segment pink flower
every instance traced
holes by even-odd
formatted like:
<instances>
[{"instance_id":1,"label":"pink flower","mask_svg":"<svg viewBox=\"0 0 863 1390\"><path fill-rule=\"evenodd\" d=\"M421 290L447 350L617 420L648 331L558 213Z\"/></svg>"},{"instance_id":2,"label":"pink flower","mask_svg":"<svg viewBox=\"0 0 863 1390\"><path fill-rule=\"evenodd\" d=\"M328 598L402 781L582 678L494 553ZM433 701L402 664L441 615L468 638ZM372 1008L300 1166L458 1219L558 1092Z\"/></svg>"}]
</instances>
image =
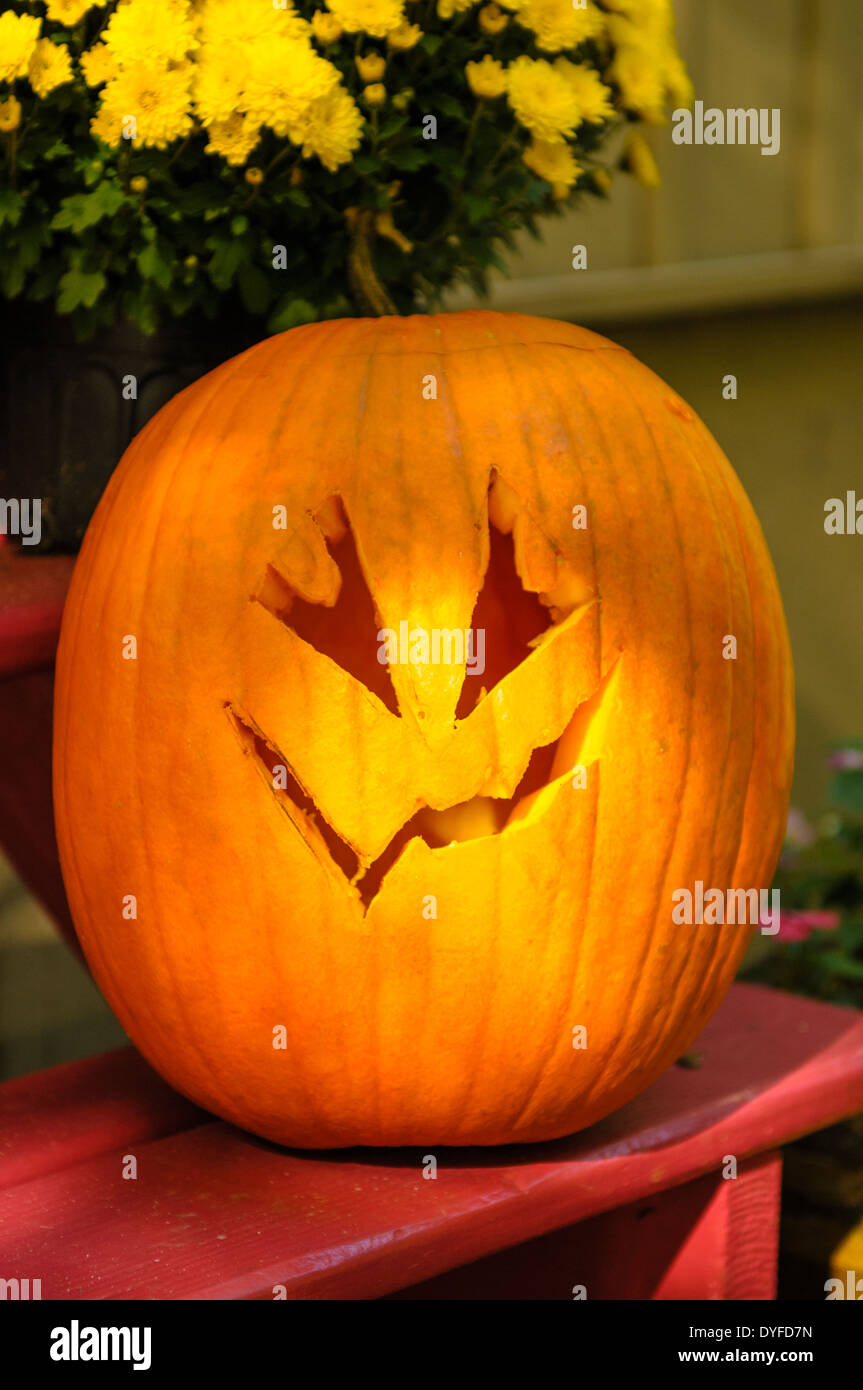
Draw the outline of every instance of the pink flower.
<instances>
[{"instance_id":1,"label":"pink flower","mask_svg":"<svg viewBox=\"0 0 863 1390\"><path fill-rule=\"evenodd\" d=\"M838 913L828 910L795 911L781 908L778 939L784 943L796 942L806 940L814 930L835 930L840 924L840 918Z\"/></svg>"},{"instance_id":2,"label":"pink flower","mask_svg":"<svg viewBox=\"0 0 863 1390\"><path fill-rule=\"evenodd\" d=\"M853 771L863 769L863 750L852 748L844 748L835 751L830 758L830 766L839 771Z\"/></svg>"}]
</instances>

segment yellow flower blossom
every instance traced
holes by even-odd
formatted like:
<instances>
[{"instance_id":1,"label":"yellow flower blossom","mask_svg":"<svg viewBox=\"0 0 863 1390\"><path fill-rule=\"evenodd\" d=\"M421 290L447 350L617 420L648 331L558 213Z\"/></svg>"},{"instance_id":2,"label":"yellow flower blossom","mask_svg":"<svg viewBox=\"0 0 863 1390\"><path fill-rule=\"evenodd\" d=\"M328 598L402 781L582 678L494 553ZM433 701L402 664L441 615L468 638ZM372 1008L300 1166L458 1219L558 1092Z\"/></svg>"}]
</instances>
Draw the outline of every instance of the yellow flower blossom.
<instances>
[{"instance_id":1,"label":"yellow flower blossom","mask_svg":"<svg viewBox=\"0 0 863 1390\"><path fill-rule=\"evenodd\" d=\"M552 184L553 188L564 189L564 195L574 184L582 171L568 146L562 143L551 143L541 140L534 140L522 156L524 164L541 178Z\"/></svg>"},{"instance_id":2,"label":"yellow flower blossom","mask_svg":"<svg viewBox=\"0 0 863 1390\"><path fill-rule=\"evenodd\" d=\"M562 57L555 60L554 69L564 77L577 100L582 119L595 124L601 123L613 117L615 113L611 100L612 94L611 89L603 84L596 70L586 64L575 64Z\"/></svg>"},{"instance_id":3,"label":"yellow flower blossom","mask_svg":"<svg viewBox=\"0 0 863 1390\"><path fill-rule=\"evenodd\" d=\"M299 119L311 102L326 94L338 83L340 75L334 65L314 52L310 44L301 39L283 38L250 48L248 52L248 66L242 74L243 89L242 109L255 123L269 125L277 135L285 136L289 122Z\"/></svg>"},{"instance_id":4,"label":"yellow flower blossom","mask_svg":"<svg viewBox=\"0 0 863 1390\"><path fill-rule=\"evenodd\" d=\"M334 15L345 31L351 33L362 32L375 37L383 37L402 23L404 19L403 0L327 0L327 8Z\"/></svg>"},{"instance_id":5,"label":"yellow flower blossom","mask_svg":"<svg viewBox=\"0 0 863 1390\"><path fill-rule=\"evenodd\" d=\"M141 64L121 70L106 86L98 114L91 123L91 132L106 144L117 145L125 138L130 138L134 144L163 148L174 140L189 133L193 124L188 113L190 78L189 65L167 70L152 64Z\"/></svg>"},{"instance_id":6,"label":"yellow flower blossom","mask_svg":"<svg viewBox=\"0 0 863 1390\"><path fill-rule=\"evenodd\" d=\"M208 126L215 122L225 123L241 109L242 81L237 66L229 61L226 55L212 52L204 48L203 55L195 64L193 91L196 114Z\"/></svg>"},{"instance_id":7,"label":"yellow flower blossom","mask_svg":"<svg viewBox=\"0 0 863 1390\"><path fill-rule=\"evenodd\" d=\"M572 135L583 119L577 95L567 78L549 62L522 55L515 59L508 67L508 99L519 123L531 131L536 139L554 143L561 143Z\"/></svg>"},{"instance_id":8,"label":"yellow flower blossom","mask_svg":"<svg viewBox=\"0 0 863 1390\"><path fill-rule=\"evenodd\" d=\"M651 123L657 124L665 121L666 92L662 69L657 63L652 62L644 52L633 46L625 46L618 50L606 76L620 88L620 105L626 110L636 113Z\"/></svg>"},{"instance_id":9,"label":"yellow flower blossom","mask_svg":"<svg viewBox=\"0 0 863 1390\"><path fill-rule=\"evenodd\" d=\"M303 157L316 156L329 171L333 172L341 165L348 162L361 142L364 125L363 116L350 94L342 86L337 86L325 96L318 99L311 104L302 122L296 124L289 132L292 142L302 146Z\"/></svg>"},{"instance_id":10,"label":"yellow flower blossom","mask_svg":"<svg viewBox=\"0 0 863 1390\"><path fill-rule=\"evenodd\" d=\"M405 20L396 28L390 31L386 36L388 46L399 51L406 51L412 49L423 36L423 31L418 24L410 23Z\"/></svg>"},{"instance_id":11,"label":"yellow flower blossom","mask_svg":"<svg viewBox=\"0 0 863 1390\"><path fill-rule=\"evenodd\" d=\"M311 24L315 37L321 42L327 44L335 43L342 36L343 30L341 25L333 15L324 11L316 11L312 17Z\"/></svg>"},{"instance_id":12,"label":"yellow flower blossom","mask_svg":"<svg viewBox=\"0 0 863 1390\"><path fill-rule=\"evenodd\" d=\"M8 133L17 129L20 124L22 108L20 103L13 95L6 100L0 103L0 132Z\"/></svg>"},{"instance_id":13,"label":"yellow flower blossom","mask_svg":"<svg viewBox=\"0 0 863 1390\"><path fill-rule=\"evenodd\" d=\"M236 112L225 120L215 121L207 127L208 141L205 152L218 154L225 158L228 164L235 166L244 164L260 140L260 127Z\"/></svg>"},{"instance_id":14,"label":"yellow flower blossom","mask_svg":"<svg viewBox=\"0 0 863 1390\"><path fill-rule=\"evenodd\" d=\"M471 91L478 97L484 99L494 99L502 95L507 90L507 73L501 62L493 59L487 53L480 62L468 62L464 68Z\"/></svg>"},{"instance_id":15,"label":"yellow flower blossom","mask_svg":"<svg viewBox=\"0 0 863 1390\"><path fill-rule=\"evenodd\" d=\"M26 75L31 58L40 34L41 20L37 17L25 15L17 15L8 11L0 15L0 81L7 82Z\"/></svg>"},{"instance_id":16,"label":"yellow flower blossom","mask_svg":"<svg viewBox=\"0 0 863 1390\"><path fill-rule=\"evenodd\" d=\"M386 87L380 83L374 83L364 87L362 95L367 105L373 109L381 107L384 103L386 99Z\"/></svg>"},{"instance_id":17,"label":"yellow flower blossom","mask_svg":"<svg viewBox=\"0 0 863 1390\"><path fill-rule=\"evenodd\" d=\"M107 0L47 0L47 18L70 27L75 24L88 10L98 4L101 9Z\"/></svg>"},{"instance_id":18,"label":"yellow flower blossom","mask_svg":"<svg viewBox=\"0 0 863 1390\"><path fill-rule=\"evenodd\" d=\"M44 98L55 88L72 80L74 76L68 51L64 45L56 45L48 39L38 39L32 55L28 70L29 82L39 98Z\"/></svg>"},{"instance_id":19,"label":"yellow flower blossom","mask_svg":"<svg viewBox=\"0 0 863 1390\"><path fill-rule=\"evenodd\" d=\"M627 140L621 162L623 167L644 187L653 189L661 186L661 178L654 154L641 131L634 131Z\"/></svg>"},{"instance_id":20,"label":"yellow flower blossom","mask_svg":"<svg viewBox=\"0 0 863 1390\"><path fill-rule=\"evenodd\" d=\"M537 47L542 50L555 52L565 49L572 49L589 39L600 37L604 28L604 16L590 0L585 8L574 8L571 0L519 0L509 6L516 10L516 20L518 24L533 31L536 36Z\"/></svg>"},{"instance_id":21,"label":"yellow flower blossom","mask_svg":"<svg viewBox=\"0 0 863 1390\"><path fill-rule=\"evenodd\" d=\"M116 76L119 70L116 60L111 52L104 43L99 42L81 55L81 64L87 85L96 87Z\"/></svg>"},{"instance_id":22,"label":"yellow flower blossom","mask_svg":"<svg viewBox=\"0 0 863 1390\"><path fill-rule=\"evenodd\" d=\"M175 63L182 62L197 46L193 23L184 0L121 0L101 37L121 68L140 64Z\"/></svg>"},{"instance_id":23,"label":"yellow flower blossom","mask_svg":"<svg viewBox=\"0 0 863 1390\"><path fill-rule=\"evenodd\" d=\"M455 13L460 13L471 8L476 0L438 0L437 7L437 13L440 18L447 19L452 18Z\"/></svg>"},{"instance_id":24,"label":"yellow flower blossom","mask_svg":"<svg viewBox=\"0 0 863 1390\"><path fill-rule=\"evenodd\" d=\"M509 16L502 11L496 3L489 3L482 7L478 15L480 29L489 36L494 36L501 32L509 22Z\"/></svg>"},{"instance_id":25,"label":"yellow flower blossom","mask_svg":"<svg viewBox=\"0 0 863 1390\"><path fill-rule=\"evenodd\" d=\"M383 77L386 67L386 60L378 54L371 54L365 57L357 56L355 62L360 78L365 83L376 83Z\"/></svg>"}]
</instances>

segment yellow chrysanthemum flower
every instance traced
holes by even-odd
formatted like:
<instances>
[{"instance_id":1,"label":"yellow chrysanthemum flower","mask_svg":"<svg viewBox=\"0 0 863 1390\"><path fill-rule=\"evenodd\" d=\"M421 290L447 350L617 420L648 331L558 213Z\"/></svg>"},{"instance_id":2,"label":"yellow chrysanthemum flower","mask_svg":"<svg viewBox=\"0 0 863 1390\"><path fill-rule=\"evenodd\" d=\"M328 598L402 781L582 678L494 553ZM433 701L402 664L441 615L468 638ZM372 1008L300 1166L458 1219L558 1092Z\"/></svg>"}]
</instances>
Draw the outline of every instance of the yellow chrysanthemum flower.
<instances>
[{"instance_id":1,"label":"yellow chrysanthemum flower","mask_svg":"<svg viewBox=\"0 0 863 1390\"><path fill-rule=\"evenodd\" d=\"M335 16L345 31L351 33L362 32L375 37L383 37L402 23L404 19L403 0L327 0L327 7Z\"/></svg>"},{"instance_id":2,"label":"yellow chrysanthemum flower","mask_svg":"<svg viewBox=\"0 0 863 1390\"><path fill-rule=\"evenodd\" d=\"M90 86L95 87L101 85L115 76L119 70L116 60L110 50L103 43L99 42L82 54L80 59L86 83Z\"/></svg>"},{"instance_id":3,"label":"yellow chrysanthemum flower","mask_svg":"<svg viewBox=\"0 0 863 1390\"><path fill-rule=\"evenodd\" d=\"M611 89L603 84L596 70L586 64L575 64L562 57L555 60L554 67L566 80L577 100L582 119L595 124L600 123L613 117L615 113L611 98L612 94Z\"/></svg>"},{"instance_id":4,"label":"yellow chrysanthemum flower","mask_svg":"<svg viewBox=\"0 0 863 1390\"><path fill-rule=\"evenodd\" d=\"M64 45L56 45L48 39L38 39L32 55L28 70L29 82L39 98L44 98L55 88L72 80L74 76L68 51Z\"/></svg>"},{"instance_id":5,"label":"yellow chrysanthemum flower","mask_svg":"<svg viewBox=\"0 0 863 1390\"><path fill-rule=\"evenodd\" d=\"M143 63L153 64L182 62L198 45L190 12L185 0L121 0L101 37L121 68Z\"/></svg>"},{"instance_id":6,"label":"yellow chrysanthemum flower","mask_svg":"<svg viewBox=\"0 0 863 1390\"><path fill-rule=\"evenodd\" d=\"M198 36L205 52L212 45L222 50L231 49L236 60L246 44L268 41L272 38L286 38L312 37L313 26L301 17L292 5L276 10L262 0L199 0L195 16L198 27Z\"/></svg>"},{"instance_id":7,"label":"yellow chrysanthemum flower","mask_svg":"<svg viewBox=\"0 0 863 1390\"><path fill-rule=\"evenodd\" d=\"M17 15L8 11L0 15L0 81L7 82L26 75L31 58L41 31L41 20L35 16Z\"/></svg>"},{"instance_id":8,"label":"yellow chrysanthemum flower","mask_svg":"<svg viewBox=\"0 0 863 1390\"><path fill-rule=\"evenodd\" d=\"M520 0L508 7L516 9L516 20L518 24L533 31L536 36L537 47L542 50L555 52L573 48L589 39L599 37L604 31L604 16L590 0L585 8L574 8L571 0Z\"/></svg>"},{"instance_id":9,"label":"yellow chrysanthemum flower","mask_svg":"<svg viewBox=\"0 0 863 1390\"><path fill-rule=\"evenodd\" d=\"M374 83L368 85L363 88L362 96L367 105L373 109L377 109L385 104L387 93L385 85L381 83Z\"/></svg>"},{"instance_id":10,"label":"yellow chrysanthemum flower","mask_svg":"<svg viewBox=\"0 0 863 1390\"><path fill-rule=\"evenodd\" d=\"M572 136L583 118L577 96L566 77L549 62L522 55L515 59L508 68L508 99L518 121L538 139L553 143L560 143Z\"/></svg>"},{"instance_id":11,"label":"yellow chrysanthemum flower","mask_svg":"<svg viewBox=\"0 0 863 1390\"><path fill-rule=\"evenodd\" d=\"M396 28L390 31L386 36L388 46L398 51L406 51L412 49L423 36L423 31L418 24L410 23L405 20Z\"/></svg>"},{"instance_id":12,"label":"yellow chrysanthemum flower","mask_svg":"<svg viewBox=\"0 0 863 1390\"><path fill-rule=\"evenodd\" d=\"M501 62L493 59L487 53L480 62L468 62L465 67L468 83L473 93L478 97L484 99L494 99L502 95L507 90L507 74Z\"/></svg>"},{"instance_id":13,"label":"yellow chrysanthemum flower","mask_svg":"<svg viewBox=\"0 0 863 1390\"><path fill-rule=\"evenodd\" d=\"M331 44L338 41L344 31L335 16L324 11L317 11L313 14L311 23L315 37L320 41L326 44Z\"/></svg>"},{"instance_id":14,"label":"yellow chrysanthemum flower","mask_svg":"<svg viewBox=\"0 0 863 1390\"><path fill-rule=\"evenodd\" d=\"M629 137L623 152L622 165L644 187L653 189L661 187L661 176L653 152L641 131L634 131Z\"/></svg>"},{"instance_id":15,"label":"yellow chrysanthemum flower","mask_svg":"<svg viewBox=\"0 0 863 1390\"><path fill-rule=\"evenodd\" d=\"M107 0L47 0L47 18L70 26L74 25L88 10L98 4L101 9Z\"/></svg>"},{"instance_id":16,"label":"yellow chrysanthemum flower","mask_svg":"<svg viewBox=\"0 0 863 1390\"><path fill-rule=\"evenodd\" d=\"M272 40L266 44L250 45L247 49L248 66L242 73L243 90L242 109L255 123L269 125L277 135L285 136L289 122L300 119L311 102L328 93L339 82L340 74L333 64L313 51L311 45L303 39L286 38Z\"/></svg>"},{"instance_id":17,"label":"yellow chrysanthemum flower","mask_svg":"<svg viewBox=\"0 0 863 1390\"><path fill-rule=\"evenodd\" d=\"M260 128L236 112L225 120L211 122L207 129L208 141L206 152L221 155L231 165L236 166L244 164L260 140Z\"/></svg>"},{"instance_id":18,"label":"yellow chrysanthemum flower","mask_svg":"<svg viewBox=\"0 0 863 1390\"><path fill-rule=\"evenodd\" d=\"M447 19L452 18L455 13L460 13L472 7L476 0L438 0L437 9L438 18Z\"/></svg>"},{"instance_id":19,"label":"yellow chrysanthemum flower","mask_svg":"<svg viewBox=\"0 0 863 1390\"><path fill-rule=\"evenodd\" d=\"M374 83L380 81L384 74L386 67L386 61L381 55L375 54L364 56L356 56L355 63L360 79L365 83Z\"/></svg>"},{"instance_id":20,"label":"yellow chrysanthemum flower","mask_svg":"<svg viewBox=\"0 0 863 1390\"><path fill-rule=\"evenodd\" d=\"M501 32L509 22L509 16L502 11L496 3L490 3L482 6L478 17L481 30L490 36L494 36Z\"/></svg>"},{"instance_id":21,"label":"yellow chrysanthemum flower","mask_svg":"<svg viewBox=\"0 0 863 1390\"><path fill-rule=\"evenodd\" d=\"M201 120L208 126L216 122L225 123L240 111L242 91L242 79L235 63L231 62L228 55L204 47L202 56L195 64L193 91L196 112Z\"/></svg>"},{"instance_id":22,"label":"yellow chrysanthemum flower","mask_svg":"<svg viewBox=\"0 0 863 1390\"><path fill-rule=\"evenodd\" d=\"M8 133L17 129L20 124L22 108L20 103L13 95L6 100L0 103L0 132Z\"/></svg>"},{"instance_id":23,"label":"yellow chrysanthemum flower","mask_svg":"<svg viewBox=\"0 0 863 1390\"><path fill-rule=\"evenodd\" d=\"M303 120L295 124L289 132L292 142L302 146L303 157L316 156L331 173L341 165L347 163L361 142L364 123L362 114L350 94L343 87L339 86L311 104Z\"/></svg>"},{"instance_id":24,"label":"yellow chrysanthemum flower","mask_svg":"<svg viewBox=\"0 0 863 1390\"><path fill-rule=\"evenodd\" d=\"M651 123L657 124L665 121L666 90L662 67L643 50L627 44L618 50L606 76L620 88L620 104L624 109L638 114Z\"/></svg>"},{"instance_id":25,"label":"yellow chrysanthemum flower","mask_svg":"<svg viewBox=\"0 0 863 1390\"><path fill-rule=\"evenodd\" d=\"M169 69L143 63L122 69L106 86L99 111L91 124L91 133L105 143L116 146L125 138L130 138L135 144L163 148L174 140L189 133L192 123L188 110L190 96L191 64Z\"/></svg>"},{"instance_id":26,"label":"yellow chrysanthemum flower","mask_svg":"<svg viewBox=\"0 0 863 1390\"><path fill-rule=\"evenodd\" d=\"M573 186L582 171L569 147L565 144L534 140L523 155L523 162L537 175L551 184L567 191Z\"/></svg>"}]
</instances>

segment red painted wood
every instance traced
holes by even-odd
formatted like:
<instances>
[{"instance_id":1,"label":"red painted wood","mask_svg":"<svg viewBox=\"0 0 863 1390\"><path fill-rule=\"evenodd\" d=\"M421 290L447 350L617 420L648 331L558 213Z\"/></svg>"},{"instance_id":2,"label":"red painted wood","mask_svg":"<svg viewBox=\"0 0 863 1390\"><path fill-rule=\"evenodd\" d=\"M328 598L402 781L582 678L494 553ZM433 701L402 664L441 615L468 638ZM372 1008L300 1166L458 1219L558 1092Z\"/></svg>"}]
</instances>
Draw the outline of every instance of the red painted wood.
<instances>
[{"instance_id":1,"label":"red painted wood","mask_svg":"<svg viewBox=\"0 0 863 1390\"><path fill-rule=\"evenodd\" d=\"M128 1144L159 1138L210 1120L206 1114L170 1088L131 1047L94 1058L74 1062L6 1082L0 1088L0 1189L35 1179Z\"/></svg>"},{"instance_id":2,"label":"red painted wood","mask_svg":"<svg viewBox=\"0 0 863 1390\"><path fill-rule=\"evenodd\" d=\"M74 556L33 556L6 545L0 548L0 676L26 671L53 662L59 634L60 619L74 563Z\"/></svg>"},{"instance_id":3,"label":"red painted wood","mask_svg":"<svg viewBox=\"0 0 863 1390\"><path fill-rule=\"evenodd\" d=\"M737 1178L725 1180L715 1173L519 1245L387 1296L392 1301L575 1300L576 1292L590 1300L771 1300L775 1298L782 1156L774 1153L740 1163Z\"/></svg>"},{"instance_id":4,"label":"red painted wood","mask_svg":"<svg viewBox=\"0 0 863 1390\"><path fill-rule=\"evenodd\" d=\"M0 1269L5 1277L42 1276L44 1298L269 1299L276 1285L285 1285L290 1299L375 1298L527 1240L636 1202L652 1203L660 1193L709 1174L715 1187L724 1154L744 1160L863 1109L863 1018L855 1012L752 986L736 985L696 1044L705 1061L696 1072L673 1067L643 1095L589 1131L552 1144L484 1150L437 1150L438 1178L422 1178L423 1150L359 1150L320 1154L281 1150L218 1122L158 1140L119 1139L114 1150L0 1192ZM132 1152L138 1159L138 1179L122 1180L122 1156Z\"/></svg>"},{"instance_id":5,"label":"red painted wood","mask_svg":"<svg viewBox=\"0 0 863 1390\"><path fill-rule=\"evenodd\" d=\"M55 919L66 940L78 950L60 871L54 830L51 788L51 748L54 658L65 596L74 563L74 556L27 556L7 544L0 547L0 844L24 883Z\"/></svg>"},{"instance_id":6,"label":"red painted wood","mask_svg":"<svg viewBox=\"0 0 863 1390\"><path fill-rule=\"evenodd\" d=\"M54 919L69 944L79 950L60 869L53 817L51 760L53 709L53 671L51 667L0 679L0 844L24 884Z\"/></svg>"}]
</instances>

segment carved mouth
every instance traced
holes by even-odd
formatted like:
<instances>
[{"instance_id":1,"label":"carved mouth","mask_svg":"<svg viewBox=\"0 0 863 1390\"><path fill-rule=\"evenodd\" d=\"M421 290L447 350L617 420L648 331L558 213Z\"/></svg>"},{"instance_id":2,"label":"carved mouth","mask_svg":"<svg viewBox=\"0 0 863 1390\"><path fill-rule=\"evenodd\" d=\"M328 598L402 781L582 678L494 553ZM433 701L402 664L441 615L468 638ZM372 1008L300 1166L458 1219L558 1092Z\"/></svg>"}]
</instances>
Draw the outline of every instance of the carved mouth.
<instances>
[{"instance_id":1,"label":"carved mouth","mask_svg":"<svg viewBox=\"0 0 863 1390\"><path fill-rule=\"evenodd\" d=\"M616 661L603 677L586 682L584 670L558 698L553 720L543 718L542 736L524 746L510 764L497 727L490 744L499 747L502 766L499 777L490 759L486 784L463 800L435 807L418 794L395 821L396 828L376 854L362 854L359 839L339 828L341 817L325 814L314 794L314 777L302 775L298 762L284 753L285 729L278 743L247 700L225 700L224 705L245 755L251 757L270 791L309 850L365 912L409 842L418 836L434 853L466 841L502 834L533 811L543 790L571 777L576 765L596 759L598 716L608 712L607 694L617 668ZM380 625L347 523L331 528L329 557L338 564L335 597L308 603L293 591L275 566L269 565L252 601L277 619L321 673L337 674L378 708L378 717L397 727L403 720L387 668L374 659L374 636ZM458 765L460 732L477 725L510 688L514 672L550 669L553 642L562 650L589 610L596 610L595 600L557 607L523 588L503 534L491 532L489 564L474 612L474 627L487 629L489 692L476 679L463 681L452 727L453 747L441 749L440 757ZM519 689L529 702L534 696L529 682ZM585 753L586 740L592 730L592 747ZM382 765L380 775L385 780L390 769Z\"/></svg>"}]
</instances>

